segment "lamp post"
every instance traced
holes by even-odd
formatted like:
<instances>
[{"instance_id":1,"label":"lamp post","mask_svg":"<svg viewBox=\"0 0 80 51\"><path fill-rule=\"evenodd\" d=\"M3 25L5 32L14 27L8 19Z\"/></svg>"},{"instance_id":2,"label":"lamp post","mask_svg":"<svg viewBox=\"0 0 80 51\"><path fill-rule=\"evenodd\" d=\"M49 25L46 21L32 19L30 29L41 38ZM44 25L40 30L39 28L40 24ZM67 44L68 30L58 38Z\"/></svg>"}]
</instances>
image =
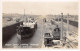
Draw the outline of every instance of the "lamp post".
<instances>
[{"instance_id":1,"label":"lamp post","mask_svg":"<svg viewBox=\"0 0 80 51\"><path fill-rule=\"evenodd\" d=\"M69 15L68 13L67 20L67 33L66 38L68 36L69 32Z\"/></svg>"},{"instance_id":2,"label":"lamp post","mask_svg":"<svg viewBox=\"0 0 80 51\"><path fill-rule=\"evenodd\" d=\"M63 13L61 13L61 29L60 40L60 44L63 45Z\"/></svg>"},{"instance_id":3,"label":"lamp post","mask_svg":"<svg viewBox=\"0 0 80 51\"><path fill-rule=\"evenodd\" d=\"M61 13L61 38L59 39L63 40L63 13Z\"/></svg>"}]
</instances>

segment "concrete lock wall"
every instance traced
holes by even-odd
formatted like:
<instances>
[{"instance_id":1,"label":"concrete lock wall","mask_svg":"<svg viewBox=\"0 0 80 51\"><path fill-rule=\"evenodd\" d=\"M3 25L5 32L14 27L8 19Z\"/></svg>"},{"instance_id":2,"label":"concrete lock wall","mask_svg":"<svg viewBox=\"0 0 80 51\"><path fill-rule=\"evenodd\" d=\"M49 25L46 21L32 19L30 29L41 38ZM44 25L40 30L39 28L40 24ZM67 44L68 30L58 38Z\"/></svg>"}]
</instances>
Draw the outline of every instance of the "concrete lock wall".
<instances>
[{"instance_id":1,"label":"concrete lock wall","mask_svg":"<svg viewBox=\"0 0 80 51\"><path fill-rule=\"evenodd\" d=\"M78 22L70 20L69 19L69 24L73 26L78 27ZM63 19L63 22L67 23L67 20L65 19ZM55 20L58 21L58 19ZM59 21L61 21L60 18Z\"/></svg>"},{"instance_id":2,"label":"concrete lock wall","mask_svg":"<svg viewBox=\"0 0 80 51\"><path fill-rule=\"evenodd\" d=\"M2 42L4 47L5 44L6 43L10 40L12 36L16 34L17 25L18 27L20 23L21 22L17 23L16 23L12 25L5 27L2 28Z\"/></svg>"},{"instance_id":3,"label":"concrete lock wall","mask_svg":"<svg viewBox=\"0 0 80 51\"><path fill-rule=\"evenodd\" d=\"M69 24L73 26L78 27L78 22L69 20ZM67 20L66 19L62 20L66 23L67 23Z\"/></svg>"}]
</instances>

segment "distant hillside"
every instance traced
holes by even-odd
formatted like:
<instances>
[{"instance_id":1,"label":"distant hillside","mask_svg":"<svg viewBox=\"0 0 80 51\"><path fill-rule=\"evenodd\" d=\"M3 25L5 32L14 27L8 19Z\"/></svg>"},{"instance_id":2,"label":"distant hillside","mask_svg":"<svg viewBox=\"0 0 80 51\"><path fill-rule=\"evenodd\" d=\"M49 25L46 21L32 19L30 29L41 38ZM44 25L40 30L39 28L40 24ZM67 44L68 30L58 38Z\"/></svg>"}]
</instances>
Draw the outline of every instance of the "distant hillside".
<instances>
[{"instance_id":1,"label":"distant hillside","mask_svg":"<svg viewBox=\"0 0 80 51\"><path fill-rule=\"evenodd\" d=\"M22 17L25 15L15 13L16 14L9 14L3 13L3 15L2 13L3 17ZM26 15L24 16L26 17L37 17L41 15L28 15L30 14Z\"/></svg>"}]
</instances>

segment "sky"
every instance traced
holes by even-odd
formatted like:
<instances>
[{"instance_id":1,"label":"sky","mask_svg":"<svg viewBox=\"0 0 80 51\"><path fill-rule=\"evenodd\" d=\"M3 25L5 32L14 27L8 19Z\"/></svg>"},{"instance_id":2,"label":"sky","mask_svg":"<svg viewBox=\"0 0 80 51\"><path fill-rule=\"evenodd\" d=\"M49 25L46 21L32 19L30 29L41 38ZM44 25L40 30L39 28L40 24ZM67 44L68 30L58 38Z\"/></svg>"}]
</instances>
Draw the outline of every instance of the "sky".
<instances>
[{"instance_id":1,"label":"sky","mask_svg":"<svg viewBox=\"0 0 80 51\"><path fill-rule=\"evenodd\" d=\"M21 2L17 1L19 2L15 1L17 2L3 2L2 5L2 9L3 11L1 12L6 13L15 13L24 14L24 8L25 10L25 14L30 14L41 15L45 15L50 14L57 15L61 13L65 14L65 15L69 13L70 14L74 15L78 15L78 2Z\"/></svg>"}]
</instances>

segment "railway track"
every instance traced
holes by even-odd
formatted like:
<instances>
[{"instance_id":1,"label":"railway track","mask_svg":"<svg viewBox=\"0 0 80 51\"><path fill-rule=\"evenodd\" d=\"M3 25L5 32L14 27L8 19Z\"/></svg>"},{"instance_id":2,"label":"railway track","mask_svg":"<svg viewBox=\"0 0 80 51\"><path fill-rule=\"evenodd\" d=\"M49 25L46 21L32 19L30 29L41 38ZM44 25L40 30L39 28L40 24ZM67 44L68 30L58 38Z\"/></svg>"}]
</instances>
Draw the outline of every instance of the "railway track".
<instances>
[{"instance_id":1,"label":"railway track","mask_svg":"<svg viewBox=\"0 0 80 51\"><path fill-rule=\"evenodd\" d=\"M67 38L65 39L67 40L66 45L67 43L69 47L73 48L77 48L77 45L72 42L75 40L71 40Z\"/></svg>"}]
</instances>

